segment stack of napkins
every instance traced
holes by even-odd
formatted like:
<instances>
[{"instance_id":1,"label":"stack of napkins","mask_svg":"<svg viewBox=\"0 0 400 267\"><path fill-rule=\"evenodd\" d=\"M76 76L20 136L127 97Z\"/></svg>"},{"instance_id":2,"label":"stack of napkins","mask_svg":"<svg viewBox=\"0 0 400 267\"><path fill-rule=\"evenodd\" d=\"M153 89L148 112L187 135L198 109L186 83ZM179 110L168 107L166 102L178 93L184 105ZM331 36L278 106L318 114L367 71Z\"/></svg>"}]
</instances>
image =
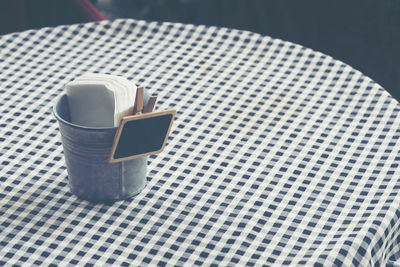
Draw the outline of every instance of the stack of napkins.
<instances>
[{"instance_id":1,"label":"stack of napkins","mask_svg":"<svg viewBox=\"0 0 400 267\"><path fill-rule=\"evenodd\" d=\"M69 83L65 87L70 109L71 122L78 125L89 127L114 127L118 126L122 117L127 116L132 114L135 101L137 88L134 83L122 77L105 74L86 74Z\"/></svg>"}]
</instances>

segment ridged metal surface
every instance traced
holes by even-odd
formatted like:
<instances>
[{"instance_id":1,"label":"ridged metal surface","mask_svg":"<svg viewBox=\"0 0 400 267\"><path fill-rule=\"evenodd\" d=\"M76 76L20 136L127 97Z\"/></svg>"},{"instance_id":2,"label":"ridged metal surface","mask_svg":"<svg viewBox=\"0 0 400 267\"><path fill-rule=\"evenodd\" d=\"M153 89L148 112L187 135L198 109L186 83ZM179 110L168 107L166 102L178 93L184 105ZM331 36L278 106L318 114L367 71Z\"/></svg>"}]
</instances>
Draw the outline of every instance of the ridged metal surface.
<instances>
[{"instance_id":1,"label":"ridged metal surface","mask_svg":"<svg viewBox=\"0 0 400 267\"><path fill-rule=\"evenodd\" d=\"M72 192L80 198L95 202L111 202L125 199L133 196L140 192L144 187L146 183L147 163L147 157L143 157L136 159L115 163L108 163L109 152L110 153L117 127L107 128L91 128L79 126L69 122L69 115L68 100L66 95L62 95L57 101L54 107L53 112L59 123L59 127L64 151L64 156L68 172L69 185ZM145 91L144 102L145 104L149 98L149 94Z\"/></svg>"}]
</instances>

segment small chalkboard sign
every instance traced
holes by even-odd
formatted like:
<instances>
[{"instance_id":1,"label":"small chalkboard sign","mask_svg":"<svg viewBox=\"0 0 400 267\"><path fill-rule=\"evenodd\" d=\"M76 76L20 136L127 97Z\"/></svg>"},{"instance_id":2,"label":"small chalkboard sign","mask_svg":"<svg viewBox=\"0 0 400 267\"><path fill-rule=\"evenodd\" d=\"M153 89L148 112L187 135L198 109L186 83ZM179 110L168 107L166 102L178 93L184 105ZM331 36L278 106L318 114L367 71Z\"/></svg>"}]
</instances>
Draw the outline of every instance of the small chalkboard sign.
<instances>
[{"instance_id":1,"label":"small chalkboard sign","mask_svg":"<svg viewBox=\"0 0 400 267\"><path fill-rule=\"evenodd\" d=\"M165 111L161 111L141 114L137 115L127 116L122 119L115 136L113 146L110 155L109 162L113 163L150 155L160 153L164 148L173 122L176 112L175 110L167 110Z\"/></svg>"}]
</instances>

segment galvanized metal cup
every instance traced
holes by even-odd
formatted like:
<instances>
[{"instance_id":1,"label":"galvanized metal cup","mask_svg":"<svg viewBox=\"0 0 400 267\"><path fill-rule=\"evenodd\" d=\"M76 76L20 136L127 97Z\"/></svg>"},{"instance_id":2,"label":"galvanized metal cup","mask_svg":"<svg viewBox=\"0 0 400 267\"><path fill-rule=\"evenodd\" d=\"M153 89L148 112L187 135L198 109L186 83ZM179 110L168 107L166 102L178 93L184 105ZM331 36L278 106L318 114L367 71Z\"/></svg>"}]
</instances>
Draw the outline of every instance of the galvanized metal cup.
<instances>
[{"instance_id":1,"label":"galvanized metal cup","mask_svg":"<svg viewBox=\"0 0 400 267\"><path fill-rule=\"evenodd\" d=\"M80 198L94 202L100 202L104 203L127 199L137 194L144 188L146 183L147 157L143 157L126 161L114 163L109 163L108 160L117 127L101 128L94 128L77 125L70 122L70 115L67 95L64 94L58 98L53 108L53 113L58 121L68 174L69 185L73 194L77 195ZM148 102L149 96L145 91L144 98L144 105Z\"/></svg>"}]
</instances>

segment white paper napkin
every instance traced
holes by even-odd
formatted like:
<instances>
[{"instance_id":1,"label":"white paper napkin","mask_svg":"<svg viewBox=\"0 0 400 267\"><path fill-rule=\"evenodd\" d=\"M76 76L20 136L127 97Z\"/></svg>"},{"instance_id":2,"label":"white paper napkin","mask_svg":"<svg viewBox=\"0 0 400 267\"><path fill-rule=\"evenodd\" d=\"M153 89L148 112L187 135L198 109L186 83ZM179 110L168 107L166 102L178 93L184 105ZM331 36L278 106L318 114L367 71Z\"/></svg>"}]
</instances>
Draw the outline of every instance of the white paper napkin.
<instances>
[{"instance_id":1,"label":"white paper napkin","mask_svg":"<svg viewBox=\"0 0 400 267\"><path fill-rule=\"evenodd\" d=\"M108 74L86 74L79 77L65 86L66 91L70 108L71 122L78 125L90 127L114 127L118 126L122 117L132 114L135 100L137 87L134 83L122 77Z\"/></svg>"}]
</instances>

